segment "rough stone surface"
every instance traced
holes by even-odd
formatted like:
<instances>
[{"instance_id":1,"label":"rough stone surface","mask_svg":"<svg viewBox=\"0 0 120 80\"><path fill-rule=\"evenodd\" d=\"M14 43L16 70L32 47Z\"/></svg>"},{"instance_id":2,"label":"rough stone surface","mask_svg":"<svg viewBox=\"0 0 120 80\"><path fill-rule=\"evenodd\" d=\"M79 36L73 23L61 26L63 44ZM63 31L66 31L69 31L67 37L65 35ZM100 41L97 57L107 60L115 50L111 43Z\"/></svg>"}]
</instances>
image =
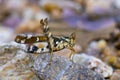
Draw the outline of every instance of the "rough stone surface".
<instances>
[{"instance_id":1,"label":"rough stone surface","mask_svg":"<svg viewBox=\"0 0 120 80\"><path fill-rule=\"evenodd\" d=\"M34 54L30 54L26 53L26 46L22 44L18 44L14 42L9 42L11 43L4 43L0 45L0 76L0 80L104 80L103 76L100 74L87 68L83 65L78 64L74 63L63 57L58 56L54 54L51 63L50 60L50 54L47 53L38 55ZM33 63L30 61L35 61L34 66ZM33 67L34 68L30 67L33 65Z\"/></svg>"},{"instance_id":2,"label":"rough stone surface","mask_svg":"<svg viewBox=\"0 0 120 80\"><path fill-rule=\"evenodd\" d=\"M39 80L39 79L35 74L33 70L29 65L31 63L30 60L29 55L24 51L25 47L24 45L20 45L16 43L12 42L10 43L4 43L0 45L0 80Z\"/></svg>"},{"instance_id":3,"label":"rough stone surface","mask_svg":"<svg viewBox=\"0 0 120 80\"><path fill-rule=\"evenodd\" d=\"M4 63L8 63L6 62L10 60L17 54L17 52L21 47L21 49L26 47L23 45L18 45L18 44L14 42L10 42L9 44L7 43L1 43L0 46L0 66L6 64Z\"/></svg>"},{"instance_id":4,"label":"rough stone surface","mask_svg":"<svg viewBox=\"0 0 120 80\"><path fill-rule=\"evenodd\" d=\"M63 57L62 57L55 55L53 57L51 62L50 59L50 54L46 53L47 54L42 54L37 57L35 61L34 68L37 75L43 80L104 80L104 78L99 74L89 69L82 65L74 63L68 60Z\"/></svg>"},{"instance_id":5,"label":"rough stone surface","mask_svg":"<svg viewBox=\"0 0 120 80\"><path fill-rule=\"evenodd\" d=\"M90 56L83 54L75 54L72 59L73 59L73 62L81 64L83 64L89 68L90 69L97 72L102 74L105 78L108 77L110 77L112 75L113 71L113 69L109 66L103 62L99 59L92 56Z\"/></svg>"}]
</instances>

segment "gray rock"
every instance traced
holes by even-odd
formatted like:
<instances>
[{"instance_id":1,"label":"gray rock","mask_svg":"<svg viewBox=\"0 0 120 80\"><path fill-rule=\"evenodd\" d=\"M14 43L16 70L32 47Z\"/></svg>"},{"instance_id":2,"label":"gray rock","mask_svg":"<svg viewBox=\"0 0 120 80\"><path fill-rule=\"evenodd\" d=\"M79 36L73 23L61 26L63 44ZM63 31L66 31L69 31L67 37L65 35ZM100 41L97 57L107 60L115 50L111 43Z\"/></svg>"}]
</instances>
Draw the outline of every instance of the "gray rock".
<instances>
[{"instance_id":1,"label":"gray rock","mask_svg":"<svg viewBox=\"0 0 120 80\"><path fill-rule=\"evenodd\" d=\"M54 61L50 62L50 54L47 53L36 56L36 54L30 54L26 53L26 46L24 45L19 44L12 42L10 43L8 43L0 44L0 76L0 80L104 80L103 76L102 76L96 72L93 71L89 69L82 65L75 63L72 62L68 60L63 57L62 57L55 55L53 56L52 60ZM31 61L32 59L35 60L34 67L34 69L30 67L32 63Z\"/></svg>"},{"instance_id":2,"label":"gray rock","mask_svg":"<svg viewBox=\"0 0 120 80\"><path fill-rule=\"evenodd\" d=\"M72 58L73 62L81 64L83 64L89 68L90 69L97 72L102 74L104 78L106 78L110 77L113 73L113 68L105 63L99 59L95 57L87 55L83 53L79 54L72 55L74 56Z\"/></svg>"},{"instance_id":3,"label":"gray rock","mask_svg":"<svg viewBox=\"0 0 120 80\"><path fill-rule=\"evenodd\" d=\"M47 54L42 54L37 57L34 64L34 69L37 75L43 80L104 80L103 76L102 76L96 72L93 71L87 68L83 65L77 64L78 63L74 63L68 60L63 57L58 56L54 55L52 59L52 61L50 61L50 54L46 53Z\"/></svg>"},{"instance_id":4,"label":"gray rock","mask_svg":"<svg viewBox=\"0 0 120 80\"><path fill-rule=\"evenodd\" d=\"M22 45L12 42L8 43L4 43L0 44L0 80L39 80L39 79L36 75L31 67L29 67L29 63L31 63L29 56L25 51L24 48L25 50L25 45Z\"/></svg>"}]
</instances>

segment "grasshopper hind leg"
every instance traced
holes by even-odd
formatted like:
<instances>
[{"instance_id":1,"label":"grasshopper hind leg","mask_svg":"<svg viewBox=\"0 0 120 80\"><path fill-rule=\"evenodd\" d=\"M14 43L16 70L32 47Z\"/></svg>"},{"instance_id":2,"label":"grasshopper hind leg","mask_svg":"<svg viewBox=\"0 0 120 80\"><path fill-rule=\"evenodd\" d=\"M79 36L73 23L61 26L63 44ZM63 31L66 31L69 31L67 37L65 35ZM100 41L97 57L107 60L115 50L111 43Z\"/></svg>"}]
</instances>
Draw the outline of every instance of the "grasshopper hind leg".
<instances>
[{"instance_id":1,"label":"grasshopper hind leg","mask_svg":"<svg viewBox=\"0 0 120 80\"><path fill-rule=\"evenodd\" d=\"M49 38L48 42L50 46L50 62L52 62L53 54L54 45L53 44L53 39L51 33L49 33L48 36Z\"/></svg>"}]
</instances>

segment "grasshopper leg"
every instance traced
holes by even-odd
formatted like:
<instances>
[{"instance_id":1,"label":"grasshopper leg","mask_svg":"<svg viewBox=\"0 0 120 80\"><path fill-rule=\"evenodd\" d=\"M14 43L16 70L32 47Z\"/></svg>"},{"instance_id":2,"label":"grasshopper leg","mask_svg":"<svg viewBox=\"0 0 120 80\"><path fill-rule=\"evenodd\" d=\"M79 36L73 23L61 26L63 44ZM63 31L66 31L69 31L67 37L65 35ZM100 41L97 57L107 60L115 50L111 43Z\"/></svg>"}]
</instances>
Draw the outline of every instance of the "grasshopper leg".
<instances>
[{"instance_id":1,"label":"grasshopper leg","mask_svg":"<svg viewBox=\"0 0 120 80\"><path fill-rule=\"evenodd\" d=\"M50 55L50 62L52 62L53 52L53 50L51 50Z\"/></svg>"},{"instance_id":2,"label":"grasshopper leg","mask_svg":"<svg viewBox=\"0 0 120 80\"><path fill-rule=\"evenodd\" d=\"M71 52L69 56L70 61L72 58L71 58L74 53L75 53L75 49L72 47L67 48L71 50Z\"/></svg>"},{"instance_id":3,"label":"grasshopper leg","mask_svg":"<svg viewBox=\"0 0 120 80\"><path fill-rule=\"evenodd\" d=\"M50 55L50 60L52 63L53 51L53 45L51 39L50 40L50 48L51 46Z\"/></svg>"},{"instance_id":4,"label":"grasshopper leg","mask_svg":"<svg viewBox=\"0 0 120 80\"><path fill-rule=\"evenodd\" d=\"M52 36L51 33L48 34L49 40L48 42L50 46L50 62L52 62L53 52L54 47L53 46L53 40L51 36Z\"/></svg>"}]
</instances>

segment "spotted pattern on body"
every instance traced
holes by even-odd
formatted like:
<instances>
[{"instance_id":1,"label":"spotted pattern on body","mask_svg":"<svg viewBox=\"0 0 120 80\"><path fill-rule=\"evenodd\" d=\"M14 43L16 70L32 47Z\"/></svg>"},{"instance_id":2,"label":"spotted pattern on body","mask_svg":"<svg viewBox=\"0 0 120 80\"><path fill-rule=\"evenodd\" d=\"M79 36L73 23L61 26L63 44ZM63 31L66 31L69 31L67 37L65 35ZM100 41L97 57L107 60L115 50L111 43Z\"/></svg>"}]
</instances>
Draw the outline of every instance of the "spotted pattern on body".
<instances>
[{"instance_id":1,"label":"spotted pattern on body","mask_svg":"<svg viewBox=\"0 0 120 80\"><path fill-rule=\"evenodd\" d=\"M59 51L65 48L73 47L75 45L75 41L73 37L67 37L61 36L63 37L52 37L53 41L52 43L53 45L53 52ZM37 46L33 45L29 46L28 51L30 53L43 53L50 52L50 48L49 44L48 44L43 47L45 48L40 48Z\"/></svg>"}]
</instances>

